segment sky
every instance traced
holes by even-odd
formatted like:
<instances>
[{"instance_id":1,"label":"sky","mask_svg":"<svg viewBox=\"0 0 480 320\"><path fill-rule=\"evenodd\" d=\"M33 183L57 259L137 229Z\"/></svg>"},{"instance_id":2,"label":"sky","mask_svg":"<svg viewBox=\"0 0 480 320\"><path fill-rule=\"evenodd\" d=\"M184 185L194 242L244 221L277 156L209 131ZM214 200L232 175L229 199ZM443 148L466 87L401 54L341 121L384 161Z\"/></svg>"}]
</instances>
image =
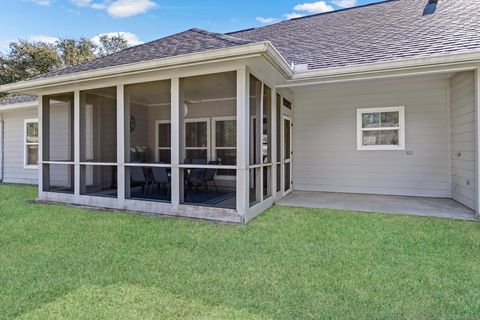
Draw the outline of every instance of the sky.
<instances>
[{"instance_id":1,"label":"sky","mask_svg":"<svg viewBox=\"0 0 480 320\"><path fill-rule=\"evenodd\" d=\"M305 2L294 0L250 0L234 1L206 0L202 1L188 0L11 0L3 1L0 13L0 51L5 52L10 42L22 39L36 41L53 42L59 38L70 37L76 38L85 37L95 41L99 35L107 33L123 33L131 46L150 41L195 27L221 33L266 25L290 18L341 9L376 2L380 0L329 0Z\"/></svg>"}]
</instances>

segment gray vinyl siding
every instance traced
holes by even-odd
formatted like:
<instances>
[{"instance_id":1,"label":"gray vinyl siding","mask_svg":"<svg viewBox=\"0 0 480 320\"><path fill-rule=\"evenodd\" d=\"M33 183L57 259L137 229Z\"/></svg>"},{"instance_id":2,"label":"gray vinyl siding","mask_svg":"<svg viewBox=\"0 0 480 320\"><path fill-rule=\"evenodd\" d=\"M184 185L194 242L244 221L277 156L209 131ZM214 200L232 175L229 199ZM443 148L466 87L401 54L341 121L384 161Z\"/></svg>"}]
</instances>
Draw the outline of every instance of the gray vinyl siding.
<instances>
[{"instance_id":1,"label":"gray vinyl siding","mask_svg":"<svg viewBox=\"0 0 480 320\"><path fill-rule=\"evenodd\" d=\"M476 200L475 192L476 188L475 169L475 76L473 72L465 72L455 75L451 80L451 119L452 163L452 198L461 203L473 209L475 208Z\"/></svg>"},{"instance_id":2,"label":"gray vinyl siding","mask_svg":"<svg viewBox=\"0 0 480 320\"><path fill-rule=\"evenodd\" d=\"M38 169L25 169L24 166L25 159L24 158L24 119L37 119L38 117L37 108L30 108L20 109L3 112L4 130L4 177L3 182L8 183L37 184L38 180Z\"/></svg>"},{"instance_id":3,"label":"gray vinyl siding","mask_svg":"<svg viewBox=\"0 0 480 320\"><path fill-rule=\"evenodd\" d=\"M450 140L449 119L449 81L445 79L431 78L418 81L410 79L405 81L359 82L300 89L295 91L293 138L294 158L293 173L295 190L399 195L437 197L451 197L451 163L449 147ZM390 106L404 106L406 123L406 151L357 151L356 108L390 107ZM413 152L413 155L407 155L407 151Z\"/></svg>"}]
</instances>

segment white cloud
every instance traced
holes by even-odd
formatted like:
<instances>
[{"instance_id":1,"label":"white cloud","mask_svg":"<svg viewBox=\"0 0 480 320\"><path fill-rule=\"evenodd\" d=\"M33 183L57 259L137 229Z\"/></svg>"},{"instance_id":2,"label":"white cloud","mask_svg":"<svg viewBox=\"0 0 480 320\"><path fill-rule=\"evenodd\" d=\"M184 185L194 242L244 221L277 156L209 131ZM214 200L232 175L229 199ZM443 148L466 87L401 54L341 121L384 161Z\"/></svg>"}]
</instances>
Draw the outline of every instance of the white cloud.
<instances>
[{"instance_id":1,"label":"white cloud","mask_svg":"<svg viewBox=\"0 0 480 320\"><path fill-rule=\"evenodd\" d=\"M106 10L109 15L113 17L120 18L124 18L144 13L156 7L157 5L155 1L151 0L105 0L101 1L87 0L69 0L72 4L80 8L89 8L99 10Z\"/></svg>"},{"instance_id":2,"label":"white cloud","mask_svg":"<svg viewBox=\"0 0 480 320\"><path fill-rule=\"evenodd\" d=\"M311 14L322 13L332 11L335 9L330 5L328 4L324 1L317 1L319 2L307 3L299 4L294 7L294 11L305 12Z\"/></svg>"},{"instance_id":3,"label":"white cloud","mask_svg":"<svg viewBox=\"0 0 480 320\"><path fill-rule=\"evenodd\" d=\"M78 7L88 7L92 5L92 0L70 0L72 4L73 4Z\"/></svg>"},{"instance_id":4,"label":"white cloud","mask_svg":"<svg viewBox=\"0 0 480 320\"><path fill-rule=\"evenodd\" d=\"M91 40L94 44L98 46L100 45L100 41L99 40L101 36L106 35L110 36L114 36L119 34L124 36L127 39L129 46L133 46L138 45L144 43L144 42L140 40L138 36L132 33L128 32L111 32L109 33L105 33L99 34L92 38L91 39Z\"/></svg>"},{"instance_id":5,"label":"white cloud","mask_svg":"<svg viewBox=\"0 0 480 320\"><path fill-rule=\"evenodd\" d=\"M26 1L32 2L38 5L45 6L51 6L53 4L53 0L23 0Z\"/></svg>"},{"instance_id":6,"label":"white cloud","mask_svg":"<svg viewBox=\"0 0 480 320\"><path fill-rule=\"evenodd\" d=\"M33 35L29 37L29 39L30 41L47 43L48 44L54 44L59 40L58 38L46 35Z\"/></svg>"},{"instance_id":7,"label":"white cloud","mask_svg":"<svg viewBox=\"0 0 480 320\"><path fill-rule=\"evenodd\" d=\"M128 17L144 13L153 8L156 7L156 3L151 0L117 0L107 7L107 12L112 16L121 18Z\"/></svg>"},{"instance_id":8,"label":"white cloud","mask_svg":"<svg viewBox=\"0 0 480 320\"><path fill-rule=\"evenodd\" d=\"M258 16L260 17L256 17L256 21L257 21L264 24L270 24L275 23L279 21L279 19L271 17L264 17Z\"/></svg>"},{"instance_id":9,"label":"white cloud","mask_svg":"<svg viewBox=\"0 0 480 320\"><path fill-rule=\"evenodd\" d=\"M284 18L286 18L288 20L296 18L299 18L304 16L305 15L297 12L294 12L290 13L284 14Z\"/></svg>"},{"instance_id":10,"label":"white cloud","mask_svg":"<svg viewBox=\"0 0 480 320\"><path fill-rule=\"evenodd\" d=\"M357 0L336 0L332 1L334 4L342 8L347 8L352 7L357 5Z\"/></svg>"}]
</instances>

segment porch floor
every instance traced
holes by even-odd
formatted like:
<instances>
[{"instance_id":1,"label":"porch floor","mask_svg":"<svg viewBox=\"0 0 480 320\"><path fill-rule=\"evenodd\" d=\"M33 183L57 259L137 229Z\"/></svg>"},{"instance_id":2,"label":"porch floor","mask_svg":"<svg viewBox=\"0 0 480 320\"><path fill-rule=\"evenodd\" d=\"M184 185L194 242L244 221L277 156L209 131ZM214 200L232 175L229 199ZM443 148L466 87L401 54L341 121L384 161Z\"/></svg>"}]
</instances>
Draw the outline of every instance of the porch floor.
<instances>
[{"instance_id":1,"label":"porch floor","mask_svg":"<svg viewBox=\"0 0 480 320\"><path fill-rule=\"evenodd\" d=\"M451 199L399 196L378 195L356 194L302 191L295 191L290 194L278 202L279 205L318 208L349 210L367 212L372 212L402 214L465 220L476 220L474 211Z\"/></svg>"}]
</instances>

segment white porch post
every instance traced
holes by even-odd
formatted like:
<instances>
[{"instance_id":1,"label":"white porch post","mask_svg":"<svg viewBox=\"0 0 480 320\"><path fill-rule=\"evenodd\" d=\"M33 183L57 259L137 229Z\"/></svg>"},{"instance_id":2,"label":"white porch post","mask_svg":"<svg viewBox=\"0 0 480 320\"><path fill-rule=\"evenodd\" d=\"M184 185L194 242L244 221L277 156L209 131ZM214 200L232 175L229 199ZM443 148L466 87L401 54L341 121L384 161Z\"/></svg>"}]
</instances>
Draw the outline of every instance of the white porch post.
<instances>
[{"instance_id":1,"label":"white porch post","mask_svg":"<svg viewBox=\"0 0 480 320\"><path fill-rule=\"evenodd\" d=\"M249 143L249 74L247 69L244 65L244 67L237 69L237 104L236 108L237 118L237 160L236 201L236 208L238 213L245 219L249 205L249 152L250 148Z\"/></svg>"},{"instance_id":2,"label":"white porch post","mask_svg":"<svg viewBox=\"0 0 480 320\"><path fill-rule=\"evenodd\" d=\"M271 91L271 105L272 103L271 110L271 158L272 168L271 172L272 176L271 183L271 191L274 202L276 201L277 191L277 184L280 183L277 179L277 143L279 143L277 140L277 116L276 118L277 112L277 92L275 87Z\"/></svg>"},{"instance_id":3,"label":"white porch post","mask_svg":"<svg viewBox=\"0 0 480 320\"><path fill-rule=\"evenodd\" d=\"M176 77L171 79L171 167L171 199L173 210L177 210L180 203L180 171L179 167L180 161L180 117L180 82L178 77Z\"/></svg>"},{"instance_id":4,"label":"white porch post","mask_svg":"<svg viewBox=\"0 0 480 320\"><path fill-rule=\"evenodd\" d=\"M43 185L43 153L44 143L43 138L44 140L43 127L43 104L44 97L39 95L38 100L39 104L38 109L38 133L39 137L38 156L38 164L39 168L38 173L38 198L42 199Z\"/></svg>"},{"instance_id":5,"label":"white porch post","mask_svg":"<svg viewBox=\"0 0 480 320\"><path fill-rule=\"evenodd\" d=\"M476 151L476 209L477 217L480 217L480 64L475 71L475 113L476 117L475 121L476 135L475 133L476 141L476 145L475 143Z\"/></svg>"},{"instance_id":6,"label":"white porch post","mask_svg":"<svg viewBox=\"0 0 480 320\"><path fill-rule=\"evenodd\" d=\"M44 185L49 184L49 169L44 168L43 161L47 160L46 154L49 149L49 141L45 138L49 136L48 134L50 125L48 116L46 117L47 110L45 110L47 107L46 103L46 98L43 96L39 96L39 109L38 113L39 125L39 153L38 151L39 162L38 190L40 200L43 196Z\"/></svg>"},{"instance_id":7,"label":"white porch post","mask_svg":"<svg viewBox=\"0 0 480 320\"><path fill-rule=\"evenodd\" d=\"M264 179L263 178L264 173L263 166L264 162L263 151L263 120L264 98L265 84L262 80L261 84L260 97L259 96L260 102L260 109L256 111L257 126L256 127L256 133L255 137L257 141L255 141L259 144L256 151L259 158L258 162L262 164L262 167L260 167L260 170L256 169L256 181L259 186L256 187L256 199L261 201L262 203L263 199L263 187L264 189L263 183Z\"/></svg>"},{"instance_id":8,"label":"white porch post","mask_svg":"<svg viewBox=\"0 0 480 320\"><path fill-rule=\"evenodd\" d=\"M124 85L117 85L117 127L117 193L119 205L124 208L125 202L125 152L125 139L126 133L125 113L124 106L125 108L124 88Z\"/></svg>"},{"instance_id":9,"label":"white porch post","mask_svg":"<svg viewBox=\"0 0 480 320\"><path fill-rule=\"evenodd\" d=\"M80 138L80 126L81 120L80 115L81 117L80 108L80 94L79 90L75 90L74 93L74 154L74 191L75 201L78 203L80 200L81 177L80 158L81 151Z\"/></svg>"}]
</instances>

